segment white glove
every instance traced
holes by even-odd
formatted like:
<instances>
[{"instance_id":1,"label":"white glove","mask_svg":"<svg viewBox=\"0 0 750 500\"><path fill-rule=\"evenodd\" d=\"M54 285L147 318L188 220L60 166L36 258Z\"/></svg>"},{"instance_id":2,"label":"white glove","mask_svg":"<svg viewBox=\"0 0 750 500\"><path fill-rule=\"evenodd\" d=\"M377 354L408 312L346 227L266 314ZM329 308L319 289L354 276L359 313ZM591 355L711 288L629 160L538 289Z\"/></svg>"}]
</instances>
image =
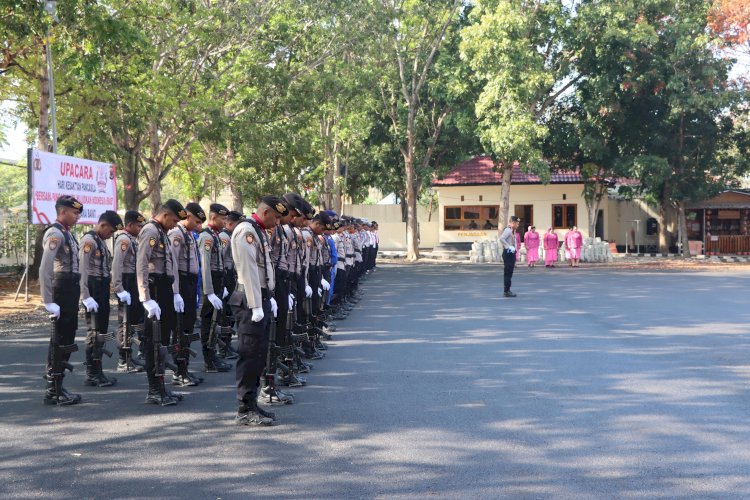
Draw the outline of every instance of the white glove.
<instances>
[{"instance_id":1,"label":"white glove","mask_svg":"<svg viewBox=\"0 0 750 500\"><path fill-rule=\"evenodd\" d=\"M289 297L289 308L290 310L293 309L294 305L294 301L295 299L294 295L290 293L288 299Z\"/></svg>"},{"instance_id":2,"label":"white glove","mask_svg":"<svg viewBox=\"0 0 750 500\"><path fill-rule=\"evenodd\" d=\"M207 298L214 308L215 309L219 309L223 308L223 304L221 300L216 295L212 293L207 296Z\"/></svg>"},{"instance_id":3,"label":"white glove","mask_svg":"<svg viewBox=\"0 0 750 500\"><path fill-rule=\"evenodd\" d=\"M123 291L116 294L120 301L126 303L127 305L131 305L131 297L130 293L126 291Z\"/></svg>"},{"instance_id":4,"label":"white glove","mask_svg":"<svg viewBox=\"0 0 750 500\"><path fill-rule=\"evenodd\" d=\"M323 290L330 290L330 285L328 281L324 279L321 280L321 285Z\"/></svg>"},{"instance_id":5,"label":"white glove","mask_svg":"<svg viewBox=\"0 0 750 500\"><path fill-rule=\"evenodd\" d=\"M515 246L511 246L507 248L510 253L515 253L516 251L516 250Z\"/></svg>"},{"instance_id":6,"label":"white glove","mask_svg":"<svg viewBox=\"0 0 750 500\"><path fill-rule=\"evenodd\" d=\"M185 304L183 299L180 294L174 294L174 306L175 312L180 313L184 313L185 309Z\"/></svg>"},{"instance_id":7,"label":"white glove","mask_svg":"<svg viewBox=\"0 0 750 500\"><path fill-rule=\"evenodd\" d=\"M85 307L87 312L97 312L99 307L98 304L93 298L90 297L83 300L83 303Z\"/></svg>"},{"instance_id":8,"label":"white glove","mask_svg":"<svg viewBox=\"0 0 750 500\"><path fill-rule=\"evenodd\" d=\"M278 306L274 298L271 298L270 300L273 316L276 317L278 316Z\"/></svg>"},{"instance_id":9,"label":"white glove","mask_svg":"<svg viewBox=\"0 0 750 500\"><path fill-rule=\"evenodd\" d=\"M305 296L308 298L312 297L312 288L308 285L306 285L305 288Z\"/></svg>"},{"instance_id":10,"label":"white glove","mask_svg":"<svg viewBox=\"0 0 750 500\"><path fill-rule=\"evenodd\" d=\"M225 288L224 286L223 291L222 299L225 299L229 294L229 293L226 287Z\"/></svg>"},{"instance_id":11,"label":"white glove","mask_svg":"<svg viewBox=\"0 0 750 500\"><path fill-rule=\"evenodd\" d=\"M264 313L262 308L253 308L252 311L252 320L253 322L257 322L261 321L264 317Z\"/></svg>"},{"instance_id":12,"label":"white glove","mask_svg":"<svg viewBox=\"0 0 750 500\"><path fill-rule=\"evenodd\" d=\"M44 306L48 313L49 312L56 319L60 317L60 307L58 304L54 303L48 303L44 304Z\"/></svg>"},{"instance_id":13,"label":"white glove","mask_svg":"<svg viewBox=\"0 0 750 500\"><path fill-rule=\"evenodd\" d=\"M157 302L153 300L148 300L143 302L143 306L146 311L149 318L155 317L158 321L160 318L161 310Z\"/></svg>"}]
</instances>

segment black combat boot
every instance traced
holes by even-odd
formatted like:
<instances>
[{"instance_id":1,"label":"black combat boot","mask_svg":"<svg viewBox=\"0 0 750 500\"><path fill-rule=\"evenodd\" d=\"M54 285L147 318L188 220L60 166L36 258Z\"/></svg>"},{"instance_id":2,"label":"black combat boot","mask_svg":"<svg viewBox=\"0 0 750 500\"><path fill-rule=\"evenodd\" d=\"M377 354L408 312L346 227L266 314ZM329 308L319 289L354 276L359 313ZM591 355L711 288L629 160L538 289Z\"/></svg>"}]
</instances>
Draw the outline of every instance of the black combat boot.
<instances>
[{"instance_id":1,"label":"black combat boot","mask_svg":"<svg viewBox=\"0 0 750 500\"><path fill-rule=\"evenodd\" d=\"M255 426L269 426L273 425L274 419L268 416L270 414L264 411L262 415L255 401L255 395L251 395L248 399L244 399L240 402L235 420L236 425Z\"/></svg>"},{"instance_id":2,"label":"black combat boot","mask_svg":"<svg viewBox=\"0 0 750 500\"><path fill-rule=\"evenodd\" d=\"M204 364L204 369L207 373L226 372L230 371L232 369L232 365L217 359L215 352L211 349L203 348Z\"/></svg>"},{"instance_id":3,"label":"black combat boot","mask_svg":"<svg viewBox=\"0 0 750 500\"><path fill-rule=\"evenodd\" d=\"M78 394L70 393L62 386L63 374L54 375L50 373L45 377L47 386L44 401L45 404L50 405L66 406L76 404L81 401L81 396Z\"/></svg>"},{"instance_id":4,"label":"black combat boot","mask_svg":"<svg viewBox=\"0 0 750 500\"><path fill-rule=\"evenodd\" d=\"M156 404L162 406L167 406L176 405L177 401L164 390L163 381L155 377L149 377L149 389L145 403Z\"/></svg>"},{"instance_id":5,"label":"black combat boot","mask_svg":"<svg viewBox=\"0 0 750 500\"><path fill-rule=\"evenodd\" d=\"M258 397L263 403L275 406L279 405L292 404L294 403L294 396L283 392L276 388L267 385L262 388Z\"/></svg>"}]
</instances>

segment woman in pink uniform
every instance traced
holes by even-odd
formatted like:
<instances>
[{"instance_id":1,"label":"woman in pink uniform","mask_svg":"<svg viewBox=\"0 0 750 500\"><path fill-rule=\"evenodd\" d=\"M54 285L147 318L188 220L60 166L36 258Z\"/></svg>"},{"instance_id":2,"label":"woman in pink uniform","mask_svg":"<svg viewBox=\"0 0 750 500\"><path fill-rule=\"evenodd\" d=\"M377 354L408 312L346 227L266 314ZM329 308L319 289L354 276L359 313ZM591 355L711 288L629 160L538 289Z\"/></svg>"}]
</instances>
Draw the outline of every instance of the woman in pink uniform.
<instances>
[{"instance_id":1,"label":"woman in pink uniform","mask_svg":"<svg viewBox=\"0 0 750 500\"><path fill-rule=\"evenodd\" d=\"M566 235L565 240L566 247L570 253L570 265L573 267L579 267L580 263L581 253L583 241L582 235L574 225Z\"/></svg>"},{"instance_id":2,"label":"woman in pink uniform","mask_svg":"<svg viewBox=\"0 0 750 500\"><path fill-rule=\"evenodd\" d=\"M558 261L557 260L557 254L559 243L559 239L557 235L553 230L553 227L549 227L546 234L545 233L543 241L545 252L545 267L555 267L554 262Z\"/></svg>"},{"instance_id":3,"label":"woman in pink uniform","mask_svg":"<svg viewBox=\"0 0 750 500\"><path fill-rule=\"evenodd\" d=\"M527 252L526 253L527 265L532 268L535 267L535 263L539 260L538 253L540 242L540 235L535 230L535 226L530 226L524 236L524 240Z\"/></svg>"}]
</instances>

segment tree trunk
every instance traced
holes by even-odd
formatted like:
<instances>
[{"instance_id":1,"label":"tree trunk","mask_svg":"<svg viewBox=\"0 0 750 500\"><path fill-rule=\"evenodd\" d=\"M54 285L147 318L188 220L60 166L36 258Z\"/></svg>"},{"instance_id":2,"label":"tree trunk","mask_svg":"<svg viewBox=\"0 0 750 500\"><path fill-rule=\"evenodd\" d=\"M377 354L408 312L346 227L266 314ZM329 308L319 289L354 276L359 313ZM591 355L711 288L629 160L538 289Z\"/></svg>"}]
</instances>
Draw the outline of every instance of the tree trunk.
<instances>
[{"instance_id":1,"label":"tree trunk","mask_svg":"<svg viewBox=\"0 0 750 500\"><path fill-rule=\"evenodd\" d=\"M242 193L237 184L234 180L229 180L228 185L230 190L232 203L232 210L242 213L243 209L243 198Z\"/></svg>"},{"instance_id":2,"label":"tree trunk","mask_svg":"<svg viewBox=\"0 0 750 500\"><path fill-rule=\"evenodd\" d=\"M663 254L669 253L669 233L667 227L668 217L667 208L666 204L662 202L659 208L659 252Z\"/></svg>"},{"instance_id":3,"label":"tree trunk","mask_svg":"<svg viewBox=\"0 0 750 500\"><path fill-rule=\"evenodd\" d=\"M123 148L125 152L125 165L122 173L124 198L126 210L138 210L142 199L138 187L138 161L136 156L132 150Z\"/></svg>"},{"instance_id":4,"label":"tree trunk","mask_svg":"<svg viewBox=\"0 0 750 500\"><path fill-rule=\"evenodd\" d=\"M407 235L407 252L406 259L409 261L415 261L419 259L417 214L416 183L416 173L413 160L410 156L405 162L406 166L406 187L407 209Z\"/></svg>"},{"instance_id":5,"label":"tree trunk","mask_svg":"<svg viewBox=\"0 0 750 500\"><path fill-rule=\"evenodd\" d=\"M498 232L501 234L507 224L508 224L510 215L509 210L510 203L509 202L511 184L512 180L513 160L503 162L502 175L502 182L501 197L498 218Z\"/></svg>"},{"instance_id":6,"label":"tree trunk","mask_svg":"<svg viewBox=\"0 0 750 500\"><path fill-rule=\"evenodd\" d=\"M678 230L680 237L680 241L682 253L682 257L690 257L691 255L689 247L688 238L687 227L685 213L685 207L683 202L677 202L678 218Z\"/></svg>"},{"instance_id":7,"label":"tree trunk","mask_svg":"<svg viewBox=\"0 0 750 500\"><path fill-rule=\"evenodd\" d=\"M152 176L156 176L151 181L151 190L149 194L148 198L150 202L152 210L155 214L161 205L161 185L159 179L158 173L158 169L154 169L152 169Z\"/></svg>"}]
</instances>

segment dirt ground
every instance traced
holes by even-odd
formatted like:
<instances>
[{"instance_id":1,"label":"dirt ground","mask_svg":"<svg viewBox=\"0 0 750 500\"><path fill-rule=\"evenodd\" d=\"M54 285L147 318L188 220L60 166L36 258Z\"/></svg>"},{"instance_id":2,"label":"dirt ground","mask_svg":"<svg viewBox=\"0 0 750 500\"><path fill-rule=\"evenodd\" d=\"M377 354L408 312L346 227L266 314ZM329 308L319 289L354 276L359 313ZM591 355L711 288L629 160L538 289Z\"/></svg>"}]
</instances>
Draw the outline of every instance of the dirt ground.
<instances>
[{"instance_id":1,"label":"dirt ground","mask_svg":"<svg viewBox=\"0 0 750 500\"><path fill-rule=\"evenodd\" d=\"M17 300L14 300L17 287L18 288L20 277L4 277L0 278L0 317L13 316L11 315L26 314L34 311L41 305L41 298L39 294L39 287L38 283L34 281L29 283L29 302L25 303L25 285L22 286Z\"/></svg>"}]
</instances>

